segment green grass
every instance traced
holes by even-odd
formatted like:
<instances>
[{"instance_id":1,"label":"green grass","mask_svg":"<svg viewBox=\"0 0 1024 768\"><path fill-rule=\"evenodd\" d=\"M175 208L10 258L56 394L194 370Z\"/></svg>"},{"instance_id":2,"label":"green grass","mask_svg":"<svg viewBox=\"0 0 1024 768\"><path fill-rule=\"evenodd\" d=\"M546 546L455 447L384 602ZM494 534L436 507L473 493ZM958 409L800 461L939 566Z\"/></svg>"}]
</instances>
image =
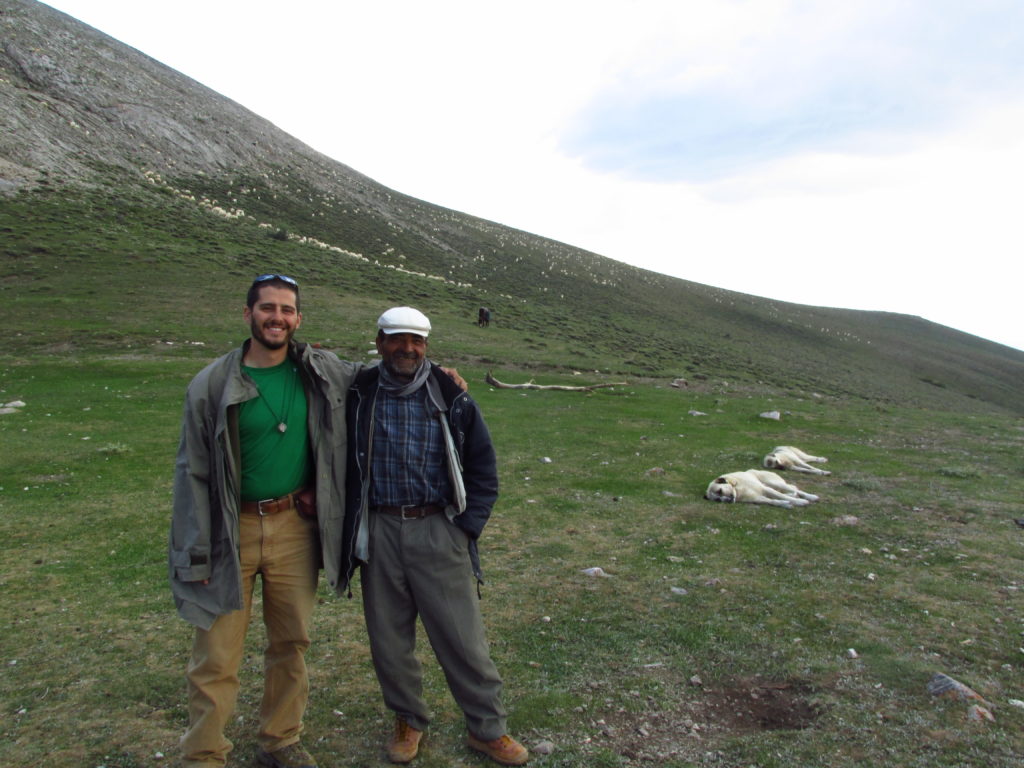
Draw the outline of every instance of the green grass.
<instances>
[{"instance_id":1,"label":"green grass","mask_svg":"<svg viewBox=\"0 0 1024 768\"><path fill-rule=\"evenodd\" d=\"M714 765L974 765L1015 766L1024 747L1024 712L1007 704L1024 691L1020 578L1024 533L1013 524L1024 487L1020 464L1022 423L1004 417L885 408L842 398L804 400L766 389L738 395L678 390L651 381L589 394L492 389L483 382L484 367L462 368L493 432L500 459L502 495L483 540L484 612L517 734L529 744L550 739L556 750L536 763L549 766ZM81 351L71 358L43 355L6 356L0 400L24 399L24 412L1 417L0 596L3 607L0 764L143 766L170 759L185 721L183 673L191 632L174 614L166 584L165 551L171 472L184 385L211 352L182 355L161 349L133 356ZM305 740L325 765L378 765L388 724L369 662L358 600L338 599L322 591L310 659L313 688ZM718 472L753 467L771 446L786 443L829 456L830 477L789 477L824 500L799 510L713 504L700 498L706 483ZM422 766L482 765L463 745L463 725L427 652L427 695L436 716ZM260 678L262 628L254 621L244 667L238 722L230 729L240 759L251 757ZM996 723L968 723L965 705L930 698L924 686L935 672L944 672L977 689L995 705ZM788 413L780 423L757 418L769 405ZM495 369L502 382L522 381L525 374ZM560 376L547 383L594 381L599 377ZM835 525L839 515L856 515L857 526ZM595 565L610 575L602 579L581 573Z\"/></svg>"},{"instance_id":2,"label":"green grass","mask_svg":"<svg viewBox=\"0 0 1024 768\"><path fill-rule=\"evenodd\" d=\"M170 764L186 720L183 673L192 631L173 613L164 564L173 466L184 388L200 367L241 340L243 293L253 274L270 269L297 275L303 287L303 335L355 360L367 360L377 315L389 305L412 303L432 317L432 358L459 366L483 408L499 453L502 494L482 542L485 620L507 693L513 732L530 745L548 739L556 749L534 763L549 766L1017 765L1024 750L1024 712L1007 703L1024 697L1024 623L1020 599L1024 532L1015 525L1024 486L1021 355L911 318L786 305L665 278L401 196L368 189L372 205L322 196L281 172L292 193L255 179L180 179L142 187L102 167L94 189L64 187L0 199L1 265L8 321L0 358L0 401L28 404L0 420L0 766L143 766ZM389 724L370 665L358 600L337 599L322 588L310 661L313 688L304 739L325 765L379 765ZM782 443L830 457L830 477L789 477L823 501L797 511L714 504L701 499L708 482L719 473L758 466L765 452ZM463 727L436 665L426 652L426 692L436 718L419 766L483 765L464 745ZM237 719L229 729L240 761L251 760L261 675L262 626L254 620L247 647ZM995 705L995 723L970 723L963 704L932 699L924 687L935 672L944 672L977 689ZM506 383L576 384L629 382L589 393L493 389L483 382L487 370ZM215 201L237 198L250 217L229 221L181 195L183 189ZM304 234L364 256L365 261L278 236ZM473 325L481 304L497 310L490 329ZM767 409L783 413L780 422L758 418Z\"/></svg>"}]
</instances>

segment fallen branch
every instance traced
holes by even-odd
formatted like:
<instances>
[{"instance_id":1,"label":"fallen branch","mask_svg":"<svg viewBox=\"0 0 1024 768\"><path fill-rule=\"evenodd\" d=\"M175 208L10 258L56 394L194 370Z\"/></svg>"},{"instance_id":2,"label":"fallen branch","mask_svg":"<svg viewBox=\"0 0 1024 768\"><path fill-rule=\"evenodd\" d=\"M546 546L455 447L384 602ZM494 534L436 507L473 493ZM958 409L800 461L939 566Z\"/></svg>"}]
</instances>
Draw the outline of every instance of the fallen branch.
<instances>
[{"instance_id":1,"label":"fallen branch","mask_svg":"<svg viewBox=\"0 0 1024 768\"><path fill-rule=\"evenodd\" d=\"M522 389L545 390L570 391L580 392L583 391L591 391L600 388L604 388L620 386L628 386L628 382L597 384L582 386L552 385L542 385L534 384L532 380L528 383L516 384L507 384L499 381L488 371L485 379L487 383L497 388L508 389Z\"/></svg>"}]
</instances>

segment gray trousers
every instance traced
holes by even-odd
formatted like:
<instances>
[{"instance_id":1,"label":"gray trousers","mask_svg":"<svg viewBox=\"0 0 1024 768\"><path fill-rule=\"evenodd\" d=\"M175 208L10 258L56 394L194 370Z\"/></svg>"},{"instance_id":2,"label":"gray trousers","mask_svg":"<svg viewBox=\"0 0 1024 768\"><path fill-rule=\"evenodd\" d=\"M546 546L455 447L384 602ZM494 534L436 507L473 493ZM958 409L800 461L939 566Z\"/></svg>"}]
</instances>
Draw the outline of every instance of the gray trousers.
<instances>
[{"instance_id":1,"label":"gray trousers","mask_svg":"<svg viewBox=\"0 0 1024 768\"><path fill-rule=\"evenodd\" d=\"M502 681L489 654L469 557L467 535L442 514L410 520L386 514L369 512L369 562L361 568L361 588L373 662L386 706L418 730L425 730L430 720L422 694L422 669L415 655L417 615L421 619L433 650L445 675L448 687L464 714L468 730L479 739L492 740L506 733L506 711L501 700Z\"/></svg>"}]
</instances>

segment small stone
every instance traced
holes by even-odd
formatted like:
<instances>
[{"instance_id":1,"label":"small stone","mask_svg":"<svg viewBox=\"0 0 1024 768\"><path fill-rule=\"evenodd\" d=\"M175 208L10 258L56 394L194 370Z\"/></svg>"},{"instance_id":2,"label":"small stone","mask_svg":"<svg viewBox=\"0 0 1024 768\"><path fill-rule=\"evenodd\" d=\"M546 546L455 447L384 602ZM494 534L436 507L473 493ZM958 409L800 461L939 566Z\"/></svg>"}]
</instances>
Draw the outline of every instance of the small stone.
<instances>
[{"instance_id":1,"label":"small stone","mask_svg":"<svg viewBox=\"0 0 1024 768\"><path fill-rule=\"evenodd\" d=\"M936 696L958 700L975 700L987 706L988 702L974 690L960 682L942 673L936 673L927 684L927 689L929 693Z\"/></svg>"},{"instance_id":2,"label":"small stone","mask_svg":"<svg viewBox=\"0 0 1024 768\"><path fill-rule=\"evenodd\" d=\"M553 753L555 747L551 741L543 740L534 744L531 750L534 753L540 755L549 755Z\"/></svg>"},{"instance_id":3,"label":"small stone","mask_svg":"<svg viewBox=\"0 0 1024 768\"><path fill-rule=\"evenodd\" d=\"M987 721L993 722L996 720L990 710L985 707L976 704L969 707L967 716L969 720L982 722Z\"/></svg>"},{"instance_id":4,"label":"small stone","mask_svg":"<svg viewBox=\"0 0 1024 768\"><path fill-rule=\"evenodd\" d=\"M851 659L855 659L859 658L859 655L855 649L849 648L846 652L846 656Z\"/></svg>"}]
</instances>

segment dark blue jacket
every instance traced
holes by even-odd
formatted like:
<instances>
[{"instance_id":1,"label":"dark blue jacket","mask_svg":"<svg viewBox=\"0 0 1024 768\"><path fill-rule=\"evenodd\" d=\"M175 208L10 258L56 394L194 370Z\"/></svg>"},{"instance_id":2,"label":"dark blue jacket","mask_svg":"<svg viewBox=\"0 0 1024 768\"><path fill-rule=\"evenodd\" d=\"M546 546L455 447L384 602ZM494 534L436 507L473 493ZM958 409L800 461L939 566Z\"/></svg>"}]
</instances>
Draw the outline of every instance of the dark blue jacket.
<instances>
[{"instance_id":1,"label":"dark blue jacket","mask_svg":"<svg viewBox=\"0 0 1024 768\"><path fill-rule=\"evenodd\" d=\"M459 460L466 497L466 509L459 513L448 510L453 523L467 533L474 576L482 583L477 543L498 495L498 479L495 453L488 429L477 404L432 362L431 375L438 386L447 408L446 418ZM348 392L347 419L349 435L346 506L339 572L343 588L350 586L352 574L359 562L355 555L356 538L362 518L366 515L364 485L368 481L369 458L367 454L373 406L379 383L379 369L375 366L362 370Z\"/></svg>"}]
</instances>

